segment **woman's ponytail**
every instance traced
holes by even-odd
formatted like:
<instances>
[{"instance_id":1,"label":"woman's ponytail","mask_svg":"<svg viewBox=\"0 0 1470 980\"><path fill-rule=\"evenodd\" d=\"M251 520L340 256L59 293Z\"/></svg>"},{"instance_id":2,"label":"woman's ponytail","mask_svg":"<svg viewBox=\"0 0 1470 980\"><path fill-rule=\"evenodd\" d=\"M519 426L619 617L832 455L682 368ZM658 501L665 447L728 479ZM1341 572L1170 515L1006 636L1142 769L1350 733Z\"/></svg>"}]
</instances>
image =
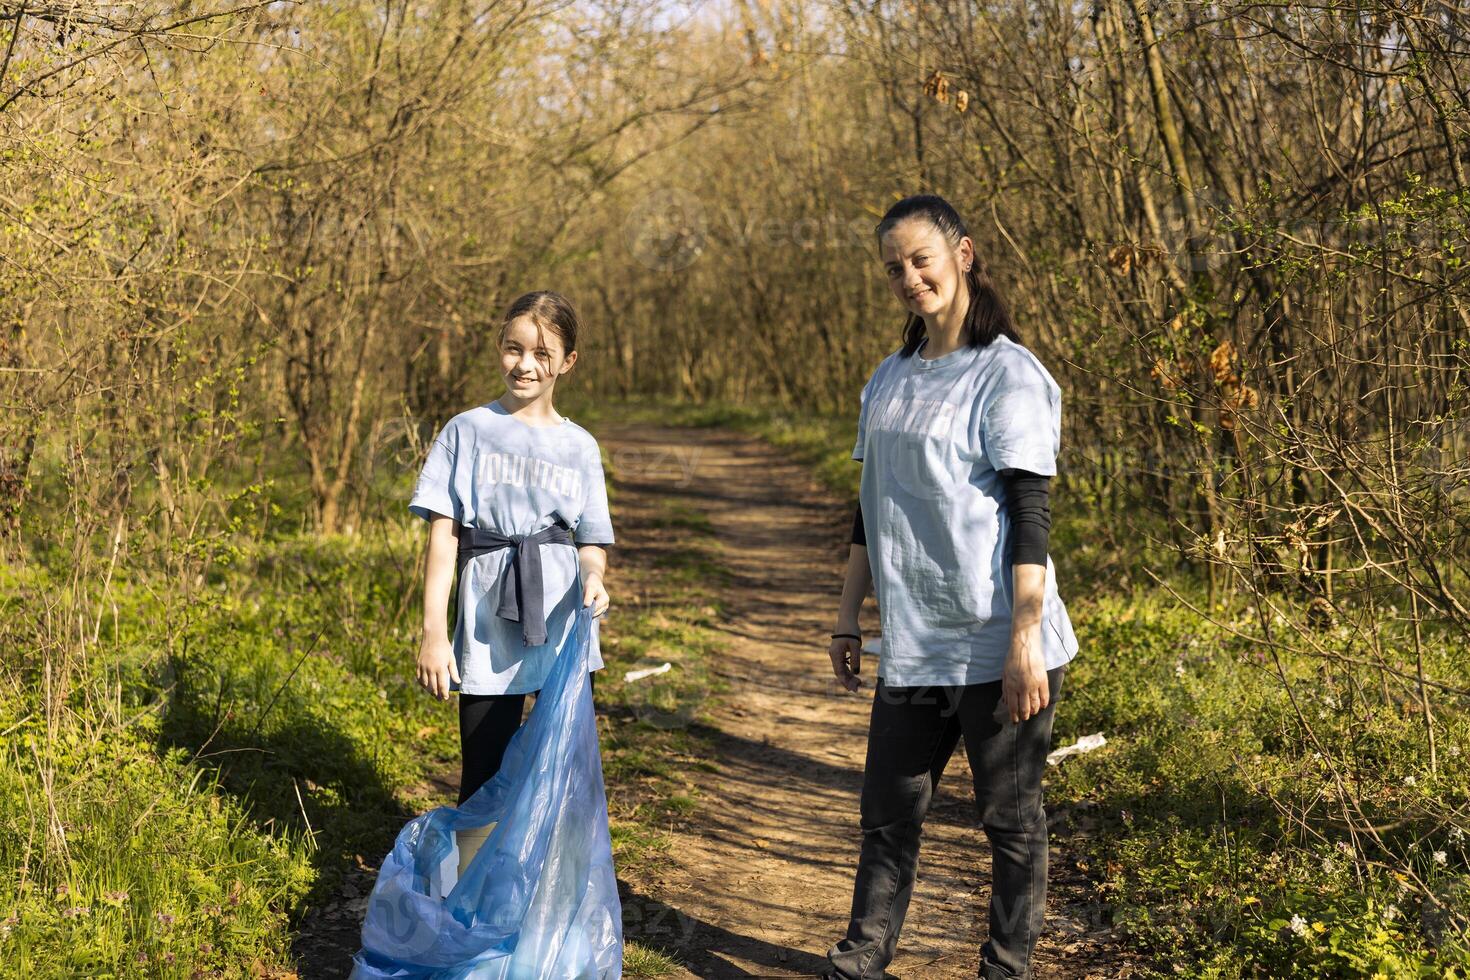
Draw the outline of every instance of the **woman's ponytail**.
<instances>
[{"instance_id":1,"label":"woman's ponytail","mask_svg":"<svg viewBox=\"0 0 1470 980\"><path fill-rule=\"evenodd\" d=\"M970 295L970 302L965 321L965 336L971 346L986 346L1000 336L1005 336L1015 342L1019 342L1008 308L995 287L988 270L977 255L966 275L966 282Z\"/></svg>"}]
</instances>

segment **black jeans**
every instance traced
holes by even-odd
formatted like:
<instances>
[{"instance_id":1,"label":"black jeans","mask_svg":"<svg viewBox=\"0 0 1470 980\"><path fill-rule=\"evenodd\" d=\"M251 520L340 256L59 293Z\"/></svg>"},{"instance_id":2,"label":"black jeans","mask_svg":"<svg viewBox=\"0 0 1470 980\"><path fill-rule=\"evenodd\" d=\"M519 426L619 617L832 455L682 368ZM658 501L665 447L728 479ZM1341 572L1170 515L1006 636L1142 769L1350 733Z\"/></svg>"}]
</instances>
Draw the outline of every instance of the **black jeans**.
<instances>
[{"instance_id":1,"label":"black jeans","mask_svg":"<svg viewBox=\"0 0 1470 980\"><path fill-rule=\"evenodd\" d=\"M462 772L458 804L462 804L499 771L509 742L522 723L526 694L504 694L482 695L460 693L459 699L459 721L462 756ZM595 694L595 671L588 673Z\"/></svg>"},{"instance_id":2,"label":"black jeans","mask_svg":"<svg viewBox=\"0 0 1470 980\"><path fill-rule=\"evenodd\" d=\"M1048 834L1040 787L1065 665L1048 671L1049 706L1022 723L1013 724L1001 699L1001 682L949 687L887 687L880 678L874 695L861 799L862 843L847 934L827 954L839 976L856 980L886 977L911 896L917 869L922 824L936 786L959 739L963 736L972 771L978 815L992 848L992 886L988 939L981 949L980 977L995 980L1029 977L1030 958L1044 922L1048 861Z\"/></svg>"}]
</instances>

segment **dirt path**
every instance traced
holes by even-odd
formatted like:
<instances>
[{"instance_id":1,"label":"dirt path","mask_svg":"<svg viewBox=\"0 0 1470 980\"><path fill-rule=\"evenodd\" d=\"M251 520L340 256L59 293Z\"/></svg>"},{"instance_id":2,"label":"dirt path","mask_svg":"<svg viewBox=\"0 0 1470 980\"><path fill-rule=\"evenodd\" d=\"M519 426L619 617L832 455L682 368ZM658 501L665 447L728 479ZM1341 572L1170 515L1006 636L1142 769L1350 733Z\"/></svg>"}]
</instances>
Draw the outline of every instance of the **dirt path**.
<instances>
[{"instance_id":1,"label":"dirt path","mask_svg":"<svg viewBox=\"0 0 1470 980\"><path fill-rule=\"evenodd\" d=\"M858 808L871 689L853 696L835 687L825 656L846 558L850 511L816 484L805 469L759 440L726 431L600 425L596 434L611 458L617 481L616 521L623 520L619 549L657 549L671 544L636 537L643 518L674 500L708 517L733 577L729 590L728 655L719 670L731 688L711 713L717 772L694 772L702 803L655 871L630 876L623 902L628 936L675 953L687 967L680 977L810 977L825 965L824 951L844 933L859 843ZM915 980L974 977L988 903L988 844L974 821L969 771L961 747L952 760L926 823L920 876L891 972ZM1087 880L1067 855L1067 838L1054 823L1049 928L1038 948L1037 978L1120 977L1130 972L1092 915ZM877 624L870 600L864 629ZM615 564L608 583L616 597Z\"/></svg>"}]
</instances>

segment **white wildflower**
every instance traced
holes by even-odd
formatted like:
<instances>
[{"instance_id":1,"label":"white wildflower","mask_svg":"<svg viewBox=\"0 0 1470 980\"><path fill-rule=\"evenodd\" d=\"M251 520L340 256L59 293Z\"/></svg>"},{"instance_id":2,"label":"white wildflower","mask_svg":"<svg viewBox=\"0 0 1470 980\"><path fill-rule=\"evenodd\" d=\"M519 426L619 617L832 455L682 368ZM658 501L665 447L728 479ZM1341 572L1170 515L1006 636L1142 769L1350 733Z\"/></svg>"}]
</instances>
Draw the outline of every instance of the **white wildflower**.
<instances>
[{"instance_id":1,"label":"white wildflower","mask_svg":"<svg viewBox=\"0 0 1470 980\"><path fill-rule=\"evenodd\" d=\"M1305 936L1308 932L1307 921L1298 914L1294 914L1289 923L1289 927L1293 933L1299 936Z\"/></svg>"},{"instance_id":2,"label":"white wildflower","mask_svg":"<svg viewBox=\"0 0 1470 980\"><path fill-rule=\"evenodd\" d=\"M1385 921L1392 921L1398 918L1401 913L1398 907L1393 904L1389 904L1383 909L1382 916Z\"/></svg>"},{"instance_id":3,"label":"white wildflower","mask_svg":"<svg viewBox=\"0 0 1470 980\"><path fill-rule=\"evenodd\" d=\"M1405 776L1403 780L1404 785L1408 786L1412 786L1416 785L1416 777L1411 774Z\"/></svg>"},{"instance_id":4,"label":"white wildflower","mask_svg":"<svg viewBox=\"0 0 1470 980\"><path fill-rule=\"evenodd\" d=\"M1449 832L1448 839L1450 843L1460 843L1466 836L1462 828L1458 826L1453 826Z\"/></svg>"},{"instance_id":5,"label":"white wildflower","mask_svg":"<svg viewBox=\"0 0 1470 980\"><path fill-rule=\"evenodd\" d=\"M1323 703L1332 709L1336 709L1339 707L1339 703L1333 695L1328 694L1323 696Z\"/></svg>"},{"instance_id":6,"label":"white wildflower","mask_svg":"<svg viewBox=\"0 0 1470 980\"><path fill-rule=\"evenodd\" d=\"M1432 857L1435 863L1442 865L1447 865L1447 852L1443 850L1438 850L1433 853Z\"/></svg>"},{"instance_id":7,"label":"white wildflower","mask_svg":"<svg viewBox=\"0 0 1470 980\"><path fill-rule=\"evenodd\" d=\"M1321 866L1324 873L1331 874L1336 870L1336 866L1330 857L1324 857L1321 862Z\"/></svg>"}]
</instances>

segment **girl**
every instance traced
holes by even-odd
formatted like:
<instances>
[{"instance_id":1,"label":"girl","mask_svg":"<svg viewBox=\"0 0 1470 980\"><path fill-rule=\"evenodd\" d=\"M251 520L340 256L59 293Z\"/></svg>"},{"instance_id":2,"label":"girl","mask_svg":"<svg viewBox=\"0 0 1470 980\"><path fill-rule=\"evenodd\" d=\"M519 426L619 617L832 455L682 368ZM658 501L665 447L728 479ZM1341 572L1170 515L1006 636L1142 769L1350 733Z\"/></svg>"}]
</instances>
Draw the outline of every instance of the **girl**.
<instances>
[{"instance_id":1,"label":"girl","mask_svg":"<svg viewBox=\"0 0 1470 980\"><path fill-rule=\"evenodd\" d=\"M574 625L578 600L600 618L610 605L603 581L607 548L614 542L598 442L584 428L557 414L553 406L554 384L576 364L579 320L570 303L558 293L544 291L525 294L511 304L502 321L498 342L505 393L497 400L454 416L435 437L408 508L431 523L425 577L424 633L417 661L417 679L430 693L443 700L458 689L462 754L461 805L497 773L510 738L520 726L526 693L539 691L555 654ZM460 877L494 825L457 834ZM453 578L459 578L453 641L447 633L446 610ZM591 635L589 661L594 671L602 666L595 627Z\"/></svg>"},{"instance_id":2,"label":"girl","mask_svg":"<svg viewBox=\"0 0 1470 980\"><path fill-rule=\"evenodd\" d=\"M889 285L908 313L901 347L881 362L863 390L854 458L864 462L846 577L829 654L836 678L850 692L862 686L859 611L870 585L875 585L883 633L860 802L862 841L847 935L830 949L828 976L852 979L885 977L913 888L923 819L936 784L961 736L973 771L977 809L992 848L993 881L988 940L981 949L980 977L995 979L1028 977L1031 954L1044 920L1048 839L1040 786L1065 665L1078 648L1046 551L1050 520L1046 490L1060 444L1060 389L1038 359L1022 345L958 215L942 198L923 194L895 203L876 228Z\"/></svg>"}]
</instances>

